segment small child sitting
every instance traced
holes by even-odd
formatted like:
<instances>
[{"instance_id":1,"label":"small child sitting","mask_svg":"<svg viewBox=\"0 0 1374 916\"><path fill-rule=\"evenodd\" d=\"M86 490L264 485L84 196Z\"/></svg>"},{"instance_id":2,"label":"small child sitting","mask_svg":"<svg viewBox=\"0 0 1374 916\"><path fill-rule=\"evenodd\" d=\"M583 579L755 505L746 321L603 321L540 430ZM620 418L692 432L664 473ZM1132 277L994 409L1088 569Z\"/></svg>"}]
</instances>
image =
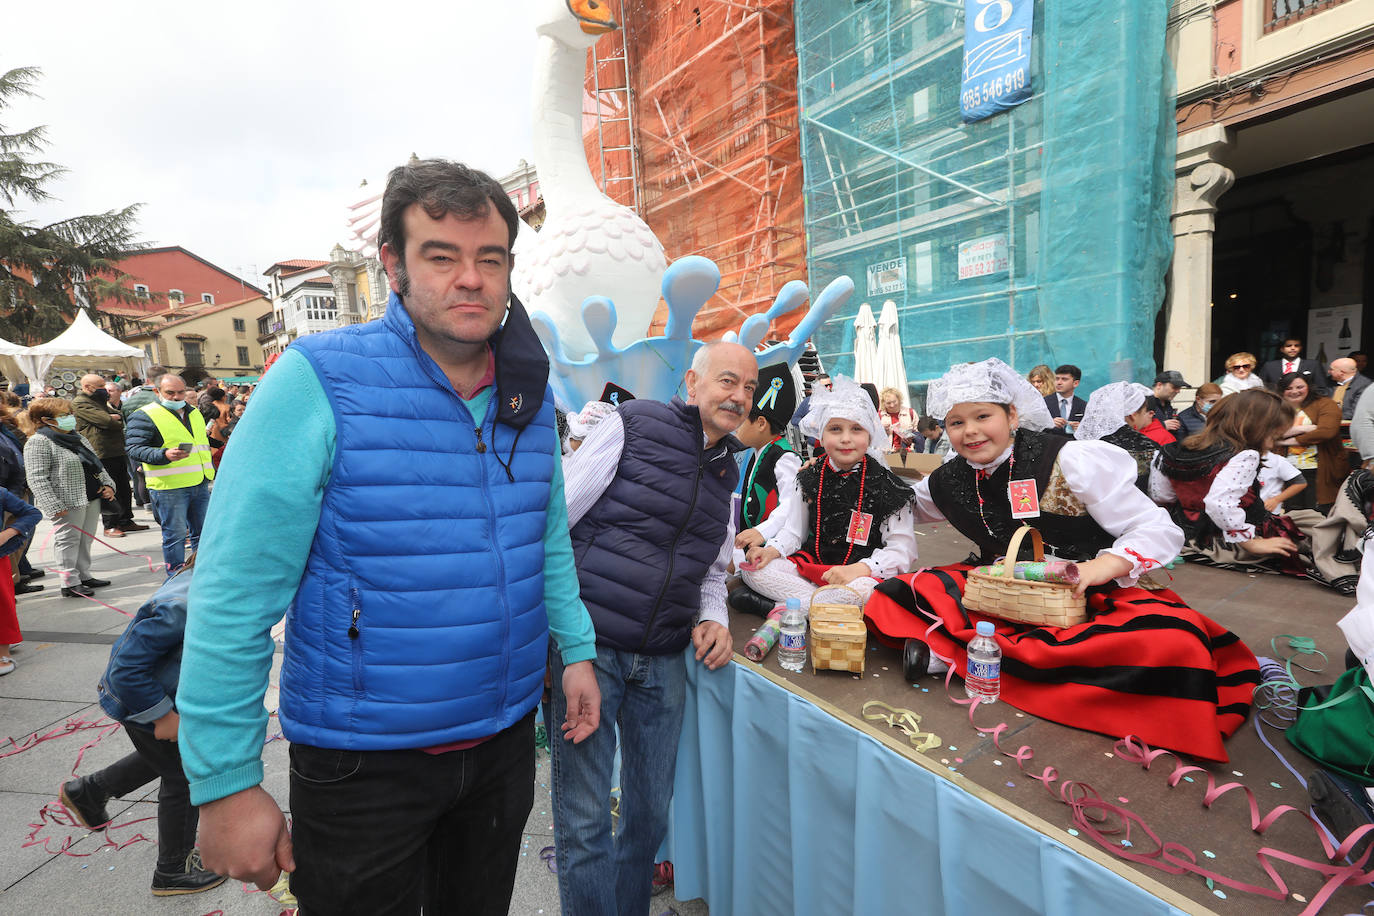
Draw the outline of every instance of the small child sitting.
<instances>
[{"instance_id":1,"label":"small child sitting","mask_svg":"<svg viewBox=\"0 0 1374 916\"><path fill-rule=\"evenodd\" d=\"M1268 451L1264 456L1257 479L1260 485L1260 497L1267 511L1277 514L1284 512L1284 503L1302 493L1307 487L1307 481L1302 472L1286 458L1273 451Z\"/></svg>"},{"instance_id":2,"label":"small child sitting","mask_svg":"<svg viewBox=\"0 0 1374 916\"><path fill-rule=\"evenodd\" d=\"M99 829L112 820L106 810L108 799L128 795L157 778L161 779L158 798L158 856L150 890L157 896L183 895L209 890L227 879L204 868L196 844L198 809L191 805L188 782L183 772L177 741L179 720L174 701L178 686L192 564L188 563L142 606L111 651L110 661L98 687L99 701L106 714L121 723L136 752L99 771L62 784L59 797L74 819L87 828Z\"/></svg>"},{"instance_id":3,"label":"small child sitting","mask_svg":"<svg viewBox=\"0 0 1374 916\"><path fill-rule=\"evenodd\" d=\"M741 498L736 527L739 532L757 531L764 540L776 536L790 510L790 503L798 499L795 482L802 463L786 437L788 423L796 407L796 387L789 368L784 363L760 368L758 385L748 418L735 432L736 438L753 451L741 478ZM744 586L731 590L729 601L731 608L742 612L765 615L773 608L774 602ZM737 569L745 562L744 550L736 546L734 564Z\"/></svg>"},{"instance_id":4,"label":"small child sitting","mask_svg":"<svg viewBox=\"0 0 1374 916\"><path fill-rule=\"evenodd\" d=\"M888 469L882 446L886 440L879 416L868 393L847 377L836 377L832 390L816 389L801 429L805 435L819 440L826 456L797 475L798 500L793 500L777 534L766 538L755 529L740 532L735 545L746 550L747 565L742 570L744 581L751 589L778 602L796 596L807 609L818 586L847 585L866 600L879 580L907 571L917 555L912 508L914 492Z\"/></svg>"}]
</instances>

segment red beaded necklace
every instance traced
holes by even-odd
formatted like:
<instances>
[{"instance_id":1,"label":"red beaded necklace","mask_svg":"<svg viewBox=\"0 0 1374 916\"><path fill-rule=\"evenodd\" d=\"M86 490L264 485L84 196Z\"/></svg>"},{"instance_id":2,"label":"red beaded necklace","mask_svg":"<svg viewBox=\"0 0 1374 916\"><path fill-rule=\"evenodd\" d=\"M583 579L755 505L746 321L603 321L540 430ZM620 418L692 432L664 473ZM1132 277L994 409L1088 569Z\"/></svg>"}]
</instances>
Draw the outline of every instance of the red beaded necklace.
<instances>
[{"instance_id":1,"label":"red beaded necklace","mask_svg":"<svg viewBox=\"0 0 1374 916\"><path fill-rule=\"evenodd\" d=\"M984 515L984 500L981 490L981 482L991 477L995 470L991 472L983 469L975 469L975 493L977 497L979 516L989 534L994 537L998 536L993 532ZM1014 453L1008 456L1008 479L1010 482L1011 474L1014 470Z\"/></svg>"},{"instance_id":2,"label":"red beaded necklace","mask_svg":"<svg viewBox=\"0 0 1374 916\"><path fill-rule=\"evenodd\" d=\"M821 560L821 529L823 516L822 505L823 490L825 475L830 462L828 458L822 461L816 504L816 511L815 558L818 564ZM864 488L864 479L866 472L867 456L865 455L860 464L860 481L858 498L857 511L862 512ZM854 542L851 540L843 562L836 565L847 565L854 549Z\"/></svg>"}]
</instances>

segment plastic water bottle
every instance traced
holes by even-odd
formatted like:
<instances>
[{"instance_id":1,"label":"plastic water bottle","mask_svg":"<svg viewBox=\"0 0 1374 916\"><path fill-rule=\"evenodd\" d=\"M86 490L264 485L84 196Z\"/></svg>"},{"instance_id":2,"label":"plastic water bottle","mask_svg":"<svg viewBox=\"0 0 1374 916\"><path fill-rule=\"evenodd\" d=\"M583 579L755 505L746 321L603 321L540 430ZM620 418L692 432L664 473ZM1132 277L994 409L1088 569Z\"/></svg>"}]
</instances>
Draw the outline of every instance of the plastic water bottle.
<instances>
[{"instance_id":1,"label":"plastic water bottle","mask_svg":"<svg viewBox=\"0 0 1374 916\"><path fill-rule=\"evenodd\" d=\"M968 697L978 699L983 703L995 703L1000 693L1000 666L1002 654L999 646L995 639L995 627L991 621L979 621L976 626L976 637L967 644L967 675L965 679L965 689Z\"/></svg>"},{"instance_id":2,"label":"plastic water bottle","mask_svg":"<svg viewBox=\"0 0 1374 916\"><path fill-rule=\"evenodd\" d=\"M781 632L778 643L778 657L780 666L788 671L801 672L807 660L807 648L806 635L807 615L801 608L799 598L788 598L781 620Z\"/></svg>"}]
</instances>

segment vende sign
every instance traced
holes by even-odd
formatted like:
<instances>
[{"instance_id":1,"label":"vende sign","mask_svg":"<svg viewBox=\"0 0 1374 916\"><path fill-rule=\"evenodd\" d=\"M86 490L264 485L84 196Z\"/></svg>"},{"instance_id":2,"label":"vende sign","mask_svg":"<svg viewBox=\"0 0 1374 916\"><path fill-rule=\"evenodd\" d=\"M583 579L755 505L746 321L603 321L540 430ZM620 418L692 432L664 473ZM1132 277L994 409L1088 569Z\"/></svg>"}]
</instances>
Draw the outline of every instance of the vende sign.
<instances>
[{"instance_id":1,"label":"vende sign","mask_svg":"<svg viewBox=\"0 0 1374 916\"><path fill-rule=\"evenodd\" d=\"M868 295L873 296L890 294L906 291L906 257L902 257L869 265L867 269L867 281Z\"/></svg>"},{"instance_id":2,"label":"vende sign","mask_svg":"<svg viewBox=\"0 0 1374 916\"><path fill-rule=\"evenodd\" d=\"M983 277L1009 270L1009 251L1008 238L1005 233L1001 233L959 243L957 259L959 280Z\"/></svg>"}]
</instances>

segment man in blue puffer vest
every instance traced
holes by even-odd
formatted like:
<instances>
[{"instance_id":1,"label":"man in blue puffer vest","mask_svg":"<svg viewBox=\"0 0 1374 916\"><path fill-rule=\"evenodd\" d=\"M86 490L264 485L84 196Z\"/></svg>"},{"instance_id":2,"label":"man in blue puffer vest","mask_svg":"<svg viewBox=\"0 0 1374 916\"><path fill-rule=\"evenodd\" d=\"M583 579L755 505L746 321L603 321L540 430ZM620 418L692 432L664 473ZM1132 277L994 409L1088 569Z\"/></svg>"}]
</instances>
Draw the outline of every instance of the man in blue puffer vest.
<instances>
[{"instance_id":1,"label":"man in blue puffer vest","mask_svg":"<svg viewBox=\"0 0 1374 916\"><path fill-rule=\"evenodd\" d=\"M546 356L508 282L518 221L509 198L492 178L455 163L427 159L392 170L383 200L379 242L393 294L382 320L300 338L273 365L236 430L212 498L189 606L180 688L181 748L193 804L201 805L201 848L207 868L269 888L286 869L303 914L508 912L522 830L534 798L534 710L542 692L550 633L556 645L568 704L563 737L578 743L598 729L600 698L591 660L596 654L591 620L578 595ZM277 802L260 787L266 715L262 702L274 651L269 629L285 612L287 624L280 684L279 723L291 745L290 836Z\"/></svg>"},{"instance_id":2,"label":"man in blue puffer vest","mask_svg":"<svg viewBox=\"0 0 1374 916\"><path fill-rule=\"evenodd\" d=\"M597 648L595 663L605 717L619 724L622 765L620 823L613 841L608 806L616 741L612 729L603 729L576 747L560 743L553 748L554 825L562 912L576 916L620 916L647 912L655 853L664 838L685 701L686 648L713 670L728 662L732 649L726 609L725 571L734 551L730 507L739 472L733 453L744 448L731 434L748 415L759 373L754 355L736 343L713 343L699 349L685 378L688 401L628 400L595 427L568 463L568 507L582 596L595 624ZM553 719L573 700L557 690L560 661L554 658Z\"/></svg>"}]
</instances>

